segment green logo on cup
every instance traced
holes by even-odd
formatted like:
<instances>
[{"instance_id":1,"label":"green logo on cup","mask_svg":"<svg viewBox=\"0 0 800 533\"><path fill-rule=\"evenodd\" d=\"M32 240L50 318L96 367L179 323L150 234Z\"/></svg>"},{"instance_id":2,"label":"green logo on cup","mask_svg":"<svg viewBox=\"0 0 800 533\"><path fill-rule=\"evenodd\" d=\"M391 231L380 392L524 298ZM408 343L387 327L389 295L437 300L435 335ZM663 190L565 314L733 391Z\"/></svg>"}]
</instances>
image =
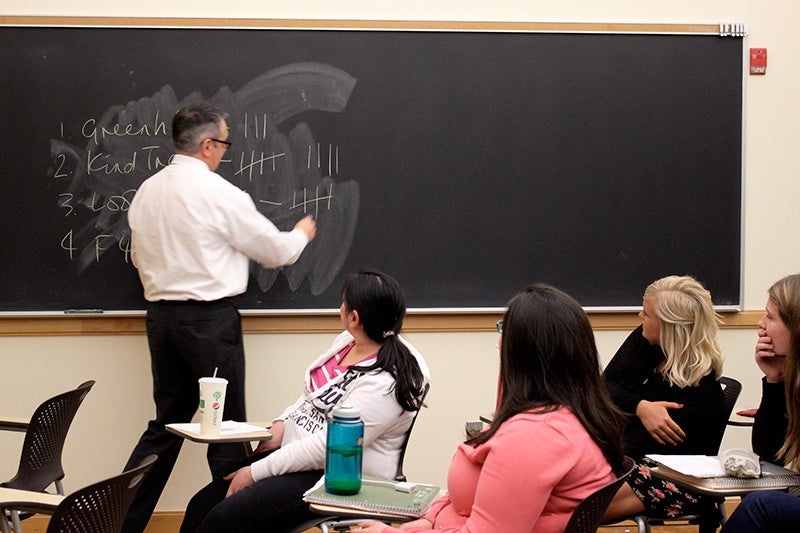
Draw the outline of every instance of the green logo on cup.
<instances>
[{"instance_id":1,"label":"green logo on cup","mask_svg":"<svg viewBox=\"0 0 800 533\"><path fill-rule=\"evenodd\" d=\"M222 393L218 391L217 391L213 393L213 394L215 401L216 399L218 402L222 395Z\"/></svg>"}]
</instances>

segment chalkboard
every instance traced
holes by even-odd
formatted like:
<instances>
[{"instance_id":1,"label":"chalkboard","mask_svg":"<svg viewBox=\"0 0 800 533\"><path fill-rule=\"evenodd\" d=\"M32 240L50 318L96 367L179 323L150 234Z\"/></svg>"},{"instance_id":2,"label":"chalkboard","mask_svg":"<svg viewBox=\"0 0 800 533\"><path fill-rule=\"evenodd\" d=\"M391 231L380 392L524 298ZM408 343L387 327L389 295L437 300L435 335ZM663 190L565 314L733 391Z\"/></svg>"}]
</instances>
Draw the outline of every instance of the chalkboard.
<instances>
[{"instance_id":1,"label":"chalkboard","mask_svg":"<svg viewBox=\"0 0 800 533\"><path fill-rule=\"evenodd\" d=\"M743 44L740 38L703 35L457 31L49 26L0 27L0 173L4 190L0 198L1 249L0 312L62 312L67 309L143 310L142 288L130 259L127 205L141 182L170 161L170 118L182 104L205 99L229 111L232 147L218 172L251 194L261 210L283 229L309 211L319 219L319 234L296 265L271 271L252 265L249 291L237 300L242 309L287 311L338 308L341 279L361 267L383 269L401 280L410 308L467 310L502 307L515 292L531 281L547 281L569 292L588 308L625 308L639 305L647 283L669 273L694 275L709 287L717 305L737 307L741 300Z\"/></svg>"}]
</instances>

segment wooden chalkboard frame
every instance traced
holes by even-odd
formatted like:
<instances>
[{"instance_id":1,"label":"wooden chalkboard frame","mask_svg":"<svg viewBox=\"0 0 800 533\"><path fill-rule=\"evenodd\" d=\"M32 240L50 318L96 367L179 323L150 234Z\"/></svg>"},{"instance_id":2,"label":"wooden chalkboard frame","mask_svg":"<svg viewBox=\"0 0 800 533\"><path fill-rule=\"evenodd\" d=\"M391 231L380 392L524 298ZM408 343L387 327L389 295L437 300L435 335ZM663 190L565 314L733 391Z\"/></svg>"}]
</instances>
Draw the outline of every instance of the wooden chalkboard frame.
<instances>
[{"instance_id":1,"label":"wooden chalkboard frame","mask_svg":"<svg viewBox=\"0 0 800 533\"><path fill-rule=\"evenodd\" d=\"M728 25L710 24L568 23L425 21L332 20L241 19L113 17L74 17L0 16L0 25L21 26L153 27L212 28L315 29L436 30L503 32L621 33L719 35L730 30ZM4 313L0 318L0 335L93 334L107 334L113 329L117 331L139 332L139 316L122 316L52 318L45 316L31 316L23 312L21 317ZM499 308L467 311L429 312L421 310L411 315L420 319L411 321L410 331L482 331L482 320L499 316ZM265 317L264 323L256 310L245 317L247 330L251 332L289 332L318 330L313 324L330 322L329 314L316 312L287 314L281 317ZM637 320L633 309L620 309L621 312L596 312L592 314L594 325L599 329L626 329ZM751 327L757 319L757 312L726 314L730 327ZM741 308L722 308L721 311L736 311ZM328 331L330 326L321 325L319 331ZM740 32L740 25L730 25Z\"/></svg>"},{"instance_id":2,"label":"wooden chalkboard frame","mask_svg":"<svg viewBox=\"0 0 800 533\"><path fill-rule=\"evenodd\" d=\"M268 29L359 29L380 30L385 29L408 30L455 30L513 32L620 33L648 33L718 35L724 32L721 24L614 23L513 22L471 21L420 21L343 19L339 20L305 19L200 18L164 17L81 17L59 16L0 16L0 25L15 26L72 26L123 27L251 28Z\"/></svg>"},{"instance_id":3,"label":"wooden chalkboard frame","mask_svg":"<svg viewBox=\"0 0 800 533\"><path fill-rule=\"evenodd\" d=\"M145 324L144 317L123 316L59 317L7 317L0 317L0 337L31 336L88 336L145 335ZM334 333L341 330L339 318L331 314L321 315L307 314L303 315L247 315L243 316L243 332L249 334L279 334ZM419 333L452 332L493 332L496 320L502 317L502 313L478 313L462 314L427 312L415 312L408 315L404 324L404 332ZM642 322L636 313L610 313L590 312L589 317L594 331L630 331ZM763 316L763 310L747 310L723 314L723 329L756 329L758 320Z\"/></svg>"}]
</instances>

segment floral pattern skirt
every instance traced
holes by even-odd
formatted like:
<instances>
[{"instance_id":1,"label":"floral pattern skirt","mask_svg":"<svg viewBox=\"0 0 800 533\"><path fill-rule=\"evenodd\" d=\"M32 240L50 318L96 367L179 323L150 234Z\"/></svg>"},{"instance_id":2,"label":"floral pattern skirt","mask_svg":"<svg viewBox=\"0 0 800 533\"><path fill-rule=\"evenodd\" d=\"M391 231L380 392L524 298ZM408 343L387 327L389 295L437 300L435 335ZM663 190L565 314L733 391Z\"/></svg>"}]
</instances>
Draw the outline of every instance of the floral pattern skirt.
<instances>
[{"instance_id":1,"label":"floral pattern skirt","mask_svg":"<svg viewBox=\"0 0 800 533\"><path fill-rule=\"evenodd\" d=\"M699 495L683 489L671 482L652 476L651 468L658 466L655 462L645 457L635 461L636 465L627 481L629 485L645 506L648 514L654 517L669 518L697 512L703 497Z\"/></svg>"}]
</instances>

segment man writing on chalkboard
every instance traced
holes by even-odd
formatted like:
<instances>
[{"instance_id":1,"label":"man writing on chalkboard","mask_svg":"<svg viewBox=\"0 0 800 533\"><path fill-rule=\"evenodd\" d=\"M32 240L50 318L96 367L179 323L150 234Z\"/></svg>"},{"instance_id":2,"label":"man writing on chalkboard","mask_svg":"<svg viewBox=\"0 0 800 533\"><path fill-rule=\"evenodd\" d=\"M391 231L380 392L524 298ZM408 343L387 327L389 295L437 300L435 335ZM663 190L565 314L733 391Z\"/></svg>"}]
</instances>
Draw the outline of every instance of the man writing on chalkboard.
<instances>
[{"instance_id":1,"label":"man writing on chalkboard","mask_svg":"<svg viewBox=\"0 0 800 533\"><path fill-rule=\"evenodd\" d=\"M216 375L228 380L223 417L232 420L245 421L244 358L240 314L228 298L246 292L250 258L269 268L294 263L317 231L312 216L303 217L290 232L282 232L258 211L249 195L214 172L230 145L225 113L206 103L181 108L173 119L172 134L176 152L169 165L144 182L133 198L128 214L132 246L132 259L141 279L147 304L146 328L150 351L156 417L149 424L132 453L125 469L133 467L149 454L157 454L158 458L139 490L127 516L123 530L127 533L144 531L179 454L183 439L166 431L164 424L190 422L198 406L198 378ZM208 445L207 459L214 479L230 473L244 457L244 447L240 444Z\"/></svg>"}]
</instances>

